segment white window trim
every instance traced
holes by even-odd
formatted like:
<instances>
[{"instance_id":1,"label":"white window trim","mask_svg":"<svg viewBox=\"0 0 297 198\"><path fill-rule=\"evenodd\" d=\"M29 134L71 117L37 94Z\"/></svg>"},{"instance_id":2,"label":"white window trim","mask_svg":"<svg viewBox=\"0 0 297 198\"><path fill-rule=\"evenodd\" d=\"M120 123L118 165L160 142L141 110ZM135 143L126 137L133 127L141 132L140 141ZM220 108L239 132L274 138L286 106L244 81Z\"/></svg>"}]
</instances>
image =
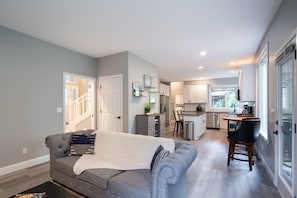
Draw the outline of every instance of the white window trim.
<instances>
[{"instance_id":1,"label":"white window trim","mask_svg":"<svg viewBox=\"0 0 297 198\"><path fill-rule=\"evenodd\" d=\"M220 112L228 112L233 113L233 108L228 108L224 107L218 108L212 107L211 100L212 100L212 96L211 94L213 86L215 88L227 88L231 87L238 88L238 85L236 84L231 84L229 85L217 85L209 86L209 100L210 102L208 104L208 109L209 111ZM238 108L235 109L240 112L242 111L242 109Z\"/></svg>"},{"instance_id":2,"label":"white window trim","mask_svg":"<svg viewBox=\"0 0 297 198\"><path fill-rule=\"evenodd\" d=\"M269 81L268 83L269 77L269 51L268 43L267 43L262 50L258 56L256 60L256 68L257 66L256 73L256 94L257 99L256 102L256 114L259 118L259 78L258 67L259 65L266 56L267 56L267 66L266 70L267 78L267 93L268 95L269 85ZM267 107L266 108L267 110L266 115L267 119L266 122L266 126L264 130L261 127L260 132L260 134L265 138L263 139L268 140L268 115L268 110L269 100L267 95L267 99L266 103ZM260 121L263 122L263 120Z\"/></svg>"}]
</instances>

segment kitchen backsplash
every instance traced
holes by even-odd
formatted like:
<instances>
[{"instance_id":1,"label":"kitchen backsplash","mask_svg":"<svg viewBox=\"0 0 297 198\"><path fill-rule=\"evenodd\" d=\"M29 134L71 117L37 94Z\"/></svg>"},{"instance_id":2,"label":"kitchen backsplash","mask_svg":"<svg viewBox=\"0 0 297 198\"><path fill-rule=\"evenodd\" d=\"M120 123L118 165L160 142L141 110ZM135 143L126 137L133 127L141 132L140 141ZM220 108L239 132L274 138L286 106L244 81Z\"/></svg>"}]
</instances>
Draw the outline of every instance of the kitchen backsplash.
<instances>
[{"instance_id":1,"label":"kitchen backsplash","mask_svg":"<svg viewBox=\"0 0 297 198\"><path fill-rule=\"evenodd\" d=\"M201 108L202 106L202 111L207 112L224 112L233 113L233 109L232 108L228 109L209 109L209 106L206 104L200 104ZM185 103L183 109L185 111L196 111L199 104L197 104ZM242 113L243 107L244 104L248 104L249 106L253 106L253 114L255 115L254 113L255 109L255 104L251 102L249 103L244 102L240 104L243 106L241 107L236 108L236 112L234 113L238 114Z\"/></svg>"},{"instance_id":2,"label":"kitchen backsplash","mask_svg":"<svg viewBox=\"0 0 297 198\"><path fill-rule=\"evenodd\" d=\"M185 103L184 106L184 111L196 111L197 107L199 104L195 104ZM202 111L207 111L206 107L208 106L205 104L200 104L201 108L202 106Z\"/></svg>"}]
</instances>

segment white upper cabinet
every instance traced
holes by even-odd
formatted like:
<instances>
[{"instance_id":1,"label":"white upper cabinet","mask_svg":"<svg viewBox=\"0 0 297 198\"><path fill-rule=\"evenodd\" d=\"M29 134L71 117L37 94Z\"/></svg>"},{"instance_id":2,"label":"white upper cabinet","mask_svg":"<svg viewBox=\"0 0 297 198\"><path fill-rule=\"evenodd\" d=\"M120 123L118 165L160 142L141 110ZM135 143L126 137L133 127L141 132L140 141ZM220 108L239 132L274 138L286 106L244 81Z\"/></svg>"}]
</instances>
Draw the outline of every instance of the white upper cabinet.
<instances>
[{"instance_id":1,"label":"white upper cabinet","mask_svg":"<svg viewBox=\"0 0 297 198\"><path fill-rule=\"evenodd\" d=\"M208 103L208 84L199 84L198 86L197 84L198 99L198 103Z\"/></svg>"},{"instance_id":2,"label":"white upper cabinet","mask_svg":"<svg viewBox=\"0 0 297 198\"><path fill-rule=\"evenodd\" d=\"M246 101L255 101L255 79L256 81L255 74L256 76L255 69L255 65L253 64L245 64L247 65L242 65L240 66L239 77L239 90L240 100L245 102Z\"/></svg>"},{"instance_id":3,"label":"white upper cabinet","mask_svg":"<svg viewBox=\"0 0 297 198\"><path fill-rule=\"evenodd\" d=\"M197 85L184 85L184 102L187 103L208 103L208 85L206 84L199 84Z\"/></svg>"},{"instance_id":4,"label":"white upper cabinet","mask_svg":"<svg viewBox=\"0 0 297 198\"><path fill-rule=\"evenodd\" d=\"M177 105L183 105L184 104L184 100L182 99L184 99L183 95L176 95L175 102Z\"/></svg>"},{"instance_id":5,"label":"white upper cabinet","mask_svg":"<svg viewBox=\"0 0 297 198\"><path fill-rule=\"evenodd\" d=\"M198 103L198 92L197 85L184 85L184 103Z\"/></svg>"}]
</instances>

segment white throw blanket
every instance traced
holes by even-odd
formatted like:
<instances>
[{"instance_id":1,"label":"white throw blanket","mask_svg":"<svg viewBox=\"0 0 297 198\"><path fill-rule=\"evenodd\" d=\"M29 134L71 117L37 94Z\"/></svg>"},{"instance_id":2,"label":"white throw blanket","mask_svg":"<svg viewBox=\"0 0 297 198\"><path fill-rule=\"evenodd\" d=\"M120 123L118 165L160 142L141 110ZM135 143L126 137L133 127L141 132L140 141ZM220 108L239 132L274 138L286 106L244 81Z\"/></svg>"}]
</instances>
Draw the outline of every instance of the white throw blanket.
<instances>
[{"instance_id":1,"label":"white throw blanket","mask_svg":"<svg viewBox=\"0 0 297 198\"><path fill-rule=\"evenodd\" d=\"M81 156L79 160L75 164L73 168L74 173L78 175L87 169L100 168L104 168L121 170L144 169L150 169L151 160L158 146L161 145L167 150L172 153L175 149L175 144L173 140L165 138L158 137L158 138L149 136L130 134L118 132L108 132L96 131L95 150L95 154L91 155L85 155Z\"/></svg>"}]
</instances>

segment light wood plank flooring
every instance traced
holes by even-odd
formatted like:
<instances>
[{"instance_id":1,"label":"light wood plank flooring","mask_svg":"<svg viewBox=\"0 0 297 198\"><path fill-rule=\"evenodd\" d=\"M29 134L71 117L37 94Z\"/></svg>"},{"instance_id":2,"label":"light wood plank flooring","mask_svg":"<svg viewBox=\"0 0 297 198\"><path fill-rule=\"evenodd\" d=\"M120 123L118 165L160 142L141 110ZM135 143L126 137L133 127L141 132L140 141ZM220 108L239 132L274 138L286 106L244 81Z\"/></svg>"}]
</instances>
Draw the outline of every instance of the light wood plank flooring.
<instances>
[{"instance_id":1,"label":"light wood plank flooring","mask_svg":"<svg viewBox=\"0 0 297 198\"><path fill-rule=\"evenodd\" d=\"M227 147L226 132L215 130L207 130L207 132L201 136L198 141L189 141L197 148L198 154L197 158L188 171L188 185L187 198L195 198L199 197L208 198L227 198L231 197L240 198L280 198L279 194L266 173L260 161L257 161L253 167L253 172L249 171L248 162L232 161L229 167L227 165ZM0 177L0 198L5 198L13 195L50 180L49 173L49 164L45 163L37 166L32 167L9 174ZM173 131L173 127L166 127L166 137L182 140L181 136L172 136Z\"/></svg>"},{"instance_id":2,"label":"light wood plank flooring","mask_svg":"<svg viewBox=\"0 0 297 198\"><path fill-rule=\"evenodd\" d=\"M262 161L256 161L253 167L253 171L249 171L249 167L247 162L235 161L237 160L231 161L229 168L227 164L228 142L226 138L227 134L226 131L212 130L207 130L199 139L198 141L187 141L196 146L198 154L196 159L193 163L188 172L188 185L187 198L194 198L198 197L209 198L227 198L231 197L238 198L280 198L280 195L267 174L261 162ZM172 137L173 129L168 128L166 131L166 137ZM174 139L185 141L179 136L173 136Z\"/></svg>"},{"instance_id":3,"label":"light wood plank flooring","mask_svg":"<svg viewBox=\"0 0 297 198\"><path fill-rule=\"evenodd\" d=\"M49 171L49 163L44 163L46 164L43 164L28 168L11 173L0 177L0 197L2 198L6 198L14 195L36 186L50 180Z\"/></svg>"}]
</instances>

